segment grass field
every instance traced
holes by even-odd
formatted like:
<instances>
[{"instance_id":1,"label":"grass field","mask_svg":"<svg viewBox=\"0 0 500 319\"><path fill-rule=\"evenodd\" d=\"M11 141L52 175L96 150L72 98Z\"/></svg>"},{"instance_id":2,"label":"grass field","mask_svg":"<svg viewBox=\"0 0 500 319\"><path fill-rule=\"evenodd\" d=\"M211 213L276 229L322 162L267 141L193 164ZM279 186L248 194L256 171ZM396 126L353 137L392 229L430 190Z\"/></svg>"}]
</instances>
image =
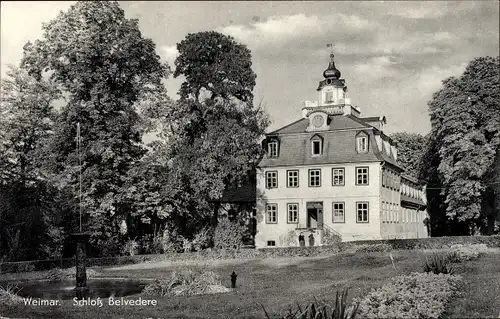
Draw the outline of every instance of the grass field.
<instances>
[{"instance_id":1,"label":"grass field","mask_svg":"<svg viewBox=\"0 0 500 319\"><path fill-rule=\"evenodd\" d=\"M280 258L239 261L234 260L207 262L203 267L212 269L221 275L226 286L230 286L230 275L233 270L238 274L237 289L231 293L186 297L168 297L157 298L158 306L108 306L106 299L102 308L90 307L80 308L72 305L72 300L63 301L61 307L49 307L20 305L6 309L1 309L0 314L11 318L262 318L264 313L259 303L265 306L267 311L274 314L283 313L298 302L303 305L316 297L320 299L333 300L336 291L350 286L349 298L363 296L373 288L381 286L394 276L421 270L423 255L417 251L394 251L395 270L387 253L367 253L343 254L318 258ZM490 249L489 254L477 260L460 264L457 271L468 283L463 296L453 301L446 314L446 318L498 318L500 311L500 250ZM116 267L96 268L102 277L156 278L169 275L174 271L196 266L193 262L159 262ZM4 278L20 280L43 276L42 272L26 274L13 274Z\"/></svg>"}]
</instances>

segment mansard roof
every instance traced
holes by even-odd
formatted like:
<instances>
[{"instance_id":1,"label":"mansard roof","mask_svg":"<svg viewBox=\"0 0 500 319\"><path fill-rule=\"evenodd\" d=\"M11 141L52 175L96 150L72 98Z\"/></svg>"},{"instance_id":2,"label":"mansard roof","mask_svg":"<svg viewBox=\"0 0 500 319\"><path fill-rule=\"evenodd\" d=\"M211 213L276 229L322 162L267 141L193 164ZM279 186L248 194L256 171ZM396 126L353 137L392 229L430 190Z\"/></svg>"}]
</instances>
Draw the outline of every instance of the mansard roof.
<instances>
[{"instance_id":1,"label":"mansard roof","mask_svg":"<svg viewBox=\"0 0 500 319\"><path fill-rule=\"evenodd\" d=\"M377 129L352 115L335 115L329 117L329 130L317 132L307 132L306 129L309 125L309 120L305 117L270 133L266 136L281 136L280 141L280 153L278 157L269 158L266 154L258 165L261 167L270 167L304 165L311 165L345 163L380 162L385 162L397 169L403 170L397 163L395 159L378 149L374 134ZM318 132L324 137L323 156L312 156L308 145L310 137ZM355 138L360 131L364 131L369 137L369 149L367 153L357 153L355 146Z\"/></svg>"},{"instance_id":2,"label":"mansard roof","mask_svg":"<svg viewBox=\"0 0 500 319\"><path fill-rule=\"evenodd\" d=\"M328 121L329 121L330 131L336 130L349 129L353 129L372 128L372 126L362 121L351 115L337 115L333 116L329 116ZM309 125L309 119L305 118L302 118L268 134L283 134L304 133Z\"/></svg>"}]
</instances>

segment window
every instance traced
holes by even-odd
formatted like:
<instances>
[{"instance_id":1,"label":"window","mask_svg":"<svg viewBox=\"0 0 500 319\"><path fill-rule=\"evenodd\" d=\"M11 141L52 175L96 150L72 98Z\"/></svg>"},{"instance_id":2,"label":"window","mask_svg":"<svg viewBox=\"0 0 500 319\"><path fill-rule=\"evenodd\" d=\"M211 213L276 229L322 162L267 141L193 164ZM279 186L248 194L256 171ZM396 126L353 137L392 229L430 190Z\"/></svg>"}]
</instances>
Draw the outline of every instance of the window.
<instances>
[{"instance_id":1,"label":"window","mask_svg":"<svg viewBox=\"0 0 500 319\"><path fill-rule=\"evenodd\" d=\"M267 241L267 246L270 247L274 247L276 246L276 242L273 240L269 240L271 241Z\"/></svg>"},{"instance_id":2,"label":"window","mask_svg":"<svg viewBox=\"0 0 500 319\"><path fill-rule=\"evenodd\" d=\"M287 204L287 223L298 223L298 209L299 205L296 203L290 203L292 204Z\"/></svg>"},{"instance_id":3,"label":"window","mask_svg":"<svg viewBox=\"0 0 500 319\"><path fill-rule=\"evenodd\" d=\"M385 187L386 187L387 183L386 178L387 180L387 172L384 168L382 171L382 186Z\"/></svg>"},{"instance_id":4,"label":"window","mask_svg":"<svg viewBox=\"0 0 500 319\"><path fill-rule=\"evenodd\" d=\"M369 169L368 167L357 167L356 170L356 185L368 185Z\"/></svg>"},{"instance_id":5,"label":"window","mask_svg":"<svg viewBox=\"0 0 500 319\"><path fill-rule=\"evenodd\" d=\"M266 223L277 223L277 204L267 204L266 207Z\"/></svg>"},{"instance_id":6,"label":"window","mask_svg":"<svg viewBox=\"0 0 500 319\"><path fill-rule=\"evenodd\" d=\"M335 202L333 203L332 218L332 222L335 223L344 223L345 221L345 216L344 211L345 213L344 205L346 205L342 202Z\"/></svg>"},{"instance_id":7,"label":"window","mask_svg":"<svg viewBox=\"0 0 500 319\"><path fill-rule=\"evenodd\" d=\"M358 153L366 153L368 150L368 137L366 136L361 136L357 137L357 149Z\"/></svg>"},{"instance_id":8,"label":"window","mask_svg":"<svg viewBox=\"0 0 500 319\"><path fill-rule=\"evenodd\" d=\"M357 222L360 223L368 223L368 217L369 207L369 203L367 202L358 202L356 203L357 207Z\"/></svg>"},{"instance_id":9,"label":"window","mask_svg":"<svg viewBox=\"0 0 500 319\"><path fill-rule=\"evenodd\" d=\"M319 169L310 169L309 172L309 187L320 187L321 185L321 170Z\"/></svg>"},{"instance_id":10,"label":"window","mask_svg":"<svg viewBox=\"0 0 500 319\"><path fill-rule=\"evenodd\" d=\"M275 140L268 142L268 153L269 157L277 157L278 155L278 142Z\"/></svg>"},{"instance_id":11,"label":"window","mask_svg":"<svg viewBox=\"0 0 500 319\"><path fill-rule=\"evenodd\" d=\"M345 172L344 168L333 168L332 171L332 185L335 186L341 186L345 185L345 180L344 178Z\"/></svg>"},{"instance_id":12,"label":"window","mask_svg":"<svg viewBox=\"0 0 500 319\"><path fill-rule=\"evenodd\" d=\"M278 172L276 171L270 171L266 172L266 188L270 189L273 188L277 188L278 186L278 180L277 175L278 177Z\"/></svg>"},{"instance_id":13,"label":"window","mask_svg":"<svg viewBox=\"0 0 500 319\"><path fill-rule=\"evenodd\" d=\"M297 170L291 170L287 171L287 187L291 188L298 187L299 185L299 171Z\"/></svg>"},{"instance_id":14,"label":"window","mask_svg":"<svg viewBox=\"0 0 500 319\"><path fill-rule=\"evenodd\" d=\"M335 102L333 100L333 91L328 91L326 92L325 93L325 103L331 103Z\"/></svg>"},{"instance_id":15,"label":"window","mask_svg":"<svg viewBox=\"0 0 500 319\"><path fill-rule=\"evenodd\" d=\"M312 143L312 155L321 155L321 140L313 140Z\"/></svg>"},{"instance_id":16,"label":"window","mask_svg":"<svg viewBox=\"0 0 500 319\"><path fill-rule=\"evenodd\" d=\"M385 202L382 201L381 204L381 217L382 223L385 223L386 216L385 207Z\"/></svg>"}]
</instances>

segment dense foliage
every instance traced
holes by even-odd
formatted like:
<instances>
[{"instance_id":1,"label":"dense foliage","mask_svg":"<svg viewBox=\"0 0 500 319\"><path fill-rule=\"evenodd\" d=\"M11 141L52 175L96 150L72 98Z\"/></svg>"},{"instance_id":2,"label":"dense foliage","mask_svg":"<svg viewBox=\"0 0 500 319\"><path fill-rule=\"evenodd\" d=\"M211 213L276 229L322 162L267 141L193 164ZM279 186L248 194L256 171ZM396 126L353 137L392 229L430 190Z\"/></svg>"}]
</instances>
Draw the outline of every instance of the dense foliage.
<instances>
[{"instance_id":1,"label":"dense foliage","mask_svg":"<svg viewBox=\"0 0 500 319\"><path fill-rule=\"evenodd\" d=\"M59 97L59 93L51 81L37 80L18 68L11 67L1 84L0 125L0 257L10 260L35 259L41 256L46 257L58 249L59 239L59 230L51 226L58 212L65 209L60 204L59 198L64 194L57 193L51 185L46 171L41 160L46 154L43 147L50 139L53 133L55 113L53 107L53 102Z\"/></svg>"},{"instance_id":2,"label":"dense foliage","mask_svg":"<svg viewBox=\"0 0 500 319\"><path fill-rule=\"evenodd\" d=\"M256 76L251 67L251 52L246 46L238 43L231 37L214 31L209 31L190 34L176 46L179 54L175 61L175 68L174 77L184 74L186 81L181 85L180 94L183 99L193 98L198 101L205 92L211 100L218 96L224 99L235 98L252 106L253 96L252 91L255 85Z\"/></svg>"},{"instance_id":3,"label":"dense foliage","mask_svg":"<svg viewBox=\"0 0 500 319\"><path fill-rule=\"evenodd\" d=\"M180 91L181 99L173 103L165 103L163 108L157 113L161 129L161 140L156 146L167 160L170 176L170 195L175 198L182 198L183 206L176 210L176 219L186 236L191 238L206 221L210 221L213 227L217 225L218 215L217 204L228 187L239 184L246 179L255 167L261 155L261 147L258 143L268 124L267 116L260 108L253 105L251 92L255 84L255 75L251 69L251 52L243 45L237 43L230 37L214 32L201 32L194 34L190 34L178 45L179 55L175 62L176 66L174 76L183 75L186 79Z\"/></svg>"},{"instance_id":4,"label":"dense foliage","mask_svg":"<svg viewBox=\"0 0 500 319\"><path fill-rule=\"evenodd\" d=\"M127 200L126 182L130 175L130 168L146 153L142 143L142 130L140 118L134 104L150 89L161 85L161 80L168 75L168 68L160 62L153 41L142 37L137 20L126 19L123 11L116 2L78 2L56 18L43 26L43 39L25 45L22 66L38 79L48 71L51 80L65 92L66 100L57 117L53 136L48 147L47 165L60 189L70 188L75 197L78 193L78 157L75 146L76 123L81 122L82 148L81 152L83 189L82 198L85 216L85 228L91 231L94 247L117 245L116 229L122 219L127 219L131 212Z\"/></svg>"},{"instance_id":5,"label":"dense foliage","mask_svg":"<svg viewBox=\"0 0 500 319\"><path fill-rule=\"evenodd\" d=\"M247 227L241 225L237 222L231 221L227 218L223 218L218 224L215 229L214 236L214 247L218 249L238 250L242 246L243 242L244 233L247 231Z\"/></svg>"},{"instance_id":6,"label":"dense foliage","mask_svg":"<svg viewBox=\"0 0 500 319\"><path fill-rule=\"evenodd\" d=\"M397 159L398 163L405 169L405 173L413 177L418 178L421 167L420 169L423 154L425 150L426 142L426 138L420 134L403 132L390 134L390 138L397 143L397 151L398 149Z\"/></svg>"},{"instance_id":7,"label":"dense foliage","mask_svg":"<svg viewBox=\"0 0 500 319\"><path fill-rule=\"evenodd\" d=\"M156 53L153 41L142 36L137 19L127 19L117 1L103 2L78 2L43 26L42 39L26 43L20 69L13 69L2 83L2 106L0 120L0 258L10 260L53 258L72 255L71 249L67 249L69 232L79 231L79 210L81 205L83 220L82 230L91 232L91 254L95 256L167 251L187 251L203 249L213 245L213 232L218 219L214 206L227 188L246 179L260 157L259 140L269 122L261 109L253 106L253 89L256 77L252 69L250 50L230 37L211 31L188 35L178 46L180 54L176 62L175 76L182 75L187 79L181 88L181 99L177 102L170 99L162 82L170 73L170 69ZM150 132L158 132L158 139L148 145L143 144L143 135ZM77 152L77 122L81 129L81 152ZM80 166L82 179L80 204Z\"/></svg>"},{"instance_id":8,"label":"dense foliage","mask_svg":"<svg viewBox=\"0 0 500 319\"><path fill-rule=\"evenodd\" d=\"M495 215L500 199L495 191L495 185L500 182L499 156L500 140L500 111L499 58L483 57L472 60L462 75L458 78L453 77L443 81L443 87L435 94L429 104L432 128L424 159L422 176L427 179L429 188L441 189L428 192L430 207L431 221L434 230L441 230L441 234L466 234L485 233L490 234L495 231Z\"/></svg>"}]
</instances>

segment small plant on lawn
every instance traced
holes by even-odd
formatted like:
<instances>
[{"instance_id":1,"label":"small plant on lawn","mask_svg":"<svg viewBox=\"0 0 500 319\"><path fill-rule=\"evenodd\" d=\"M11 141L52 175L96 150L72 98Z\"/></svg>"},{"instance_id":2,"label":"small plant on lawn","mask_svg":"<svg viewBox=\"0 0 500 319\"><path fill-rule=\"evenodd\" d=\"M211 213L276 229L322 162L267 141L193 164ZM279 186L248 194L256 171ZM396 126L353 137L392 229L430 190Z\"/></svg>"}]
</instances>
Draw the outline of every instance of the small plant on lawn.
<instances>
[{"instance_id":1,"label":"small plant on lawn","mask_svg":"<svg viewBox=\"0 0 500 319\"><path fill-rule=\"evenodd\" d=\"M187 269L183 271L172 273L171 277L159 279L145 287L142 294L149 296L167 296L171 295L176 296L187 296L204 294L228 292L230 289L223 286L219 275L212 271L196 269Z\"/></svg>"},{"instance_id":2,"label":"small plant on lawn","mask_svg":"<svg viewBox=\"0 0 500 319\"><path fill-rule=\"evenodd\" d=\"M450 256L446 254L433 253L430 257L425 256L426 259L423 266L423 271L427 273L442 274L453 274L454 270L452 265L450 265Z\"/></svg>"},{"instance_id":3,"label":"small plant on lawn","mask_svg":"<svg viewBox=\"0 0 500 319\"><path fill-rule=\"evenodd\" d=\"M214 235L214 244L215 248L219 249L230 250L239 250L243 242L243 238L247 228L241 225L237 222L232 222L227 218L223 218L218 224L215 230Z\"/></svg>"},{"instance_id":4,"label":"small plant on lawn","mask_svg":"<svg viewBox=\"0 0 500 319\"><path fill-rule=\"evenodd\" d=\"M21 303L24 299L16 294L21 290L21 289L16 286L17 285L8 284L6 287L0 286L0 306L7 306Z\"/></svg>"},{"instance_id":5,"label":"small plant on lawn","mask_svg":"<svg viewBox=\"0 0 500 319\"><path fill-rule=\"evenodd\" d=\"M355 319L358 311L359 303L347 308L347 301L348 289L345 289L340 295L337 290L335 301L333 305L328 304L324 302L319 302L315 297L313 302L308 305L303 309L298 303L295 311L290 310L282 319ZM272 319L263 305L261 304L267 319Z\"/></svg>"}]
</instances>

